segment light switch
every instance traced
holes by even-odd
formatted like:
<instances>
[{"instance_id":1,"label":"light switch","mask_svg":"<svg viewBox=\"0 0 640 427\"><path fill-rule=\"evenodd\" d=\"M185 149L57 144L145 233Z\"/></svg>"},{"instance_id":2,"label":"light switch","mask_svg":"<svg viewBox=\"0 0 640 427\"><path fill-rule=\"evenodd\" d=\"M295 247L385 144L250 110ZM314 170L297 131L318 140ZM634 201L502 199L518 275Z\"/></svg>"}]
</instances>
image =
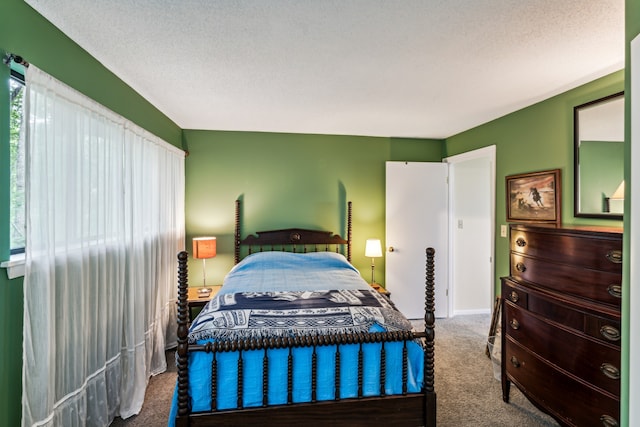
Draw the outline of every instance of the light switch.
<instances>
[{"instance_id":1,"label":"light switch","mask_svg":"<svg viewBox=\"0 0 640 427\"><path fill-rule=\"evenodd\" d=\"M464 220L460 219L458 221L458 229L463 229L463 221Z\"/></svg>"},{"instance_id":2,"label":"light switch","mask_svg":"<svg viewBox=\"0 0 640 427\"><path fill-rule=\"evenodd\" d=\"M501 225L500 232L500 236L503 237L507 237L507 225Z\"/></svg>"}]
</instances>

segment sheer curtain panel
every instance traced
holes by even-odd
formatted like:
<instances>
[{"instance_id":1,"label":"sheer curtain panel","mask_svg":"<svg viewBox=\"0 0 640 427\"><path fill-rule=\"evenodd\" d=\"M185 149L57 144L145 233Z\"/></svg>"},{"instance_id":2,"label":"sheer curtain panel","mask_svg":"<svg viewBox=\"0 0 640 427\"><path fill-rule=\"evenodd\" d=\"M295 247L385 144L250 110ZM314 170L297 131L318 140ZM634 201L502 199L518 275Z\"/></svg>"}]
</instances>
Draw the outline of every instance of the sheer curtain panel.
<instances>
[{"instance_id":1,"label":"sheer curtain panel","mask_svg":"<svg viewBox=\"0 0 640 427\"><path fill-rule=\"evenodd\" d=\"M27 71L26 119L27 123L26 173L27 221L26 269L24 283L24 318L22 424L26 426L108 426L115 416L126 418L140 411L149 377L166 369L164 352L167 342L174 341L176 253L184 248L184 153L31 65Z\"/></svg>"}]
</instances>

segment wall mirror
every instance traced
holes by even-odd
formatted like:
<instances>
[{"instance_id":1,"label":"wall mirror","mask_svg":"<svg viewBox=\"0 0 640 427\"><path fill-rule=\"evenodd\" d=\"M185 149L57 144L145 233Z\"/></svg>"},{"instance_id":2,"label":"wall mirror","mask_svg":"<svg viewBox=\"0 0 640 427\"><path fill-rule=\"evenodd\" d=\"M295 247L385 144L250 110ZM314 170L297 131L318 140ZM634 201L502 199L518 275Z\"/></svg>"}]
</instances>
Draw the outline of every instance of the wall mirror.
<instances>
[{"instance_id":1,"label":"wall mirror","mask_svg":"<svg viewBox=\"0 0 640 427\"><path fill-rule=\"evenodd\" d=\"M624 147L624 93L620 92L597 100L574 107L574 216L579 217L622 219L623 215L624 195L623 153Z\"/></svg>"}]
</instances>

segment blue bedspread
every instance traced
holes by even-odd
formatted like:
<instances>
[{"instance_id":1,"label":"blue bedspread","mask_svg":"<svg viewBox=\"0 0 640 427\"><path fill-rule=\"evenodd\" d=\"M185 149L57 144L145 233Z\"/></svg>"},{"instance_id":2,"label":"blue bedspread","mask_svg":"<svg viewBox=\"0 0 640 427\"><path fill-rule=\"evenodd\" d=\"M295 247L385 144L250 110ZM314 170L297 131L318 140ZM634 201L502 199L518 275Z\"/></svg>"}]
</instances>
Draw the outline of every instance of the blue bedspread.
<instances>
[{"instance_id":1,"label":"blue bedspread","mask_svg":"<svg viewBox=\"0 0 640 427\"><path fill-rule=\"evenodd\" d=\"M322 335L370 331L374 323L388 331L411 329L411 324L391 304L388 300L374 289L350 290L288 291L270 292L249 292L218 295L205 307L191 325L189 337L191 342L207 340L233 340L269 337L292 337L306 335Z\"/></svg>"},{"instance_id":2,"label":"blue bedspread","mask_svg":"<svg viewBox=\"0 0 640 427\"><path fill-rule=\"evenodd\" d=\"M343 255L331 252L295 253L275 251L255 253L248 256L232 268L225 278L224 284L218 295L229 293L250 292L303 291L354 289L368 289L369 285L360 275L359 271L349 263Z\"/></svg>"},{"instance_id":3,"label":"blue bedspread","mask_svg":"<svg viewBox=\"0 0 640 427\"><path fill-rule=\"evenodd\" d=\"M358 272L342 255L328 252L301 254L278 252L265 252L250 255L232 269L219 293L194 320L190 328L189 341L204 345L207 341L266 336L291 336L314 333L375 332L412 328L410 324L392 305L387 299L371 289ZM192 412L210 411L211 388L210 384L212 355L195 351L189 355L189 390ZM243 382L243 406L262 406L262 376L264 351L245 351L242 356L244 361ZM237 361L239 356L238 352L217 354L219 369L218 387L220 391L217 402L218 409L232 409L237 407ZM288 349L268 350L269 387L268 400L270 405L287 403L287 367ZM297 347L294 351L294 402L311 402L311 365L312 349ZM333 400L335 387L334 361L336 356L336 346L324 346L317 349L318 365L317 400ZM341 398L357 397L358 345L341 345L340 351L341 364L340 387ZM380 343L363 344L364 381L362 390L365 396L380 395ZM386 343L386 369L385 394L402 394L402 343ZM424 355L421 346L414 341L408 344L408 392L419 392L422 387ZM175 392L168 425L173 427L177 409L177 394Z\"/></svg>"}]
</instances>

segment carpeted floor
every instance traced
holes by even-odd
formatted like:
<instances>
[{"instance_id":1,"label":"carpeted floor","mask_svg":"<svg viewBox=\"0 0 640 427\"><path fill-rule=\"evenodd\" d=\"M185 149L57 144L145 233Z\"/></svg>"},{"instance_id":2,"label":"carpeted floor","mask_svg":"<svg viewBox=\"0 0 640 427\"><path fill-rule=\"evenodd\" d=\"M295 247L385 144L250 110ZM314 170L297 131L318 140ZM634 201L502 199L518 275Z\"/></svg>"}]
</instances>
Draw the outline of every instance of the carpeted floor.
<instances>
[{"instance_id":1,"label":"carpeted floor","mask_svg":"<svg viewBox=\"0 0 640 427\"><path fill-rule=\"evenodd\" d=\"M435 387L437 395L437 425L441 427L467 426L482 427L526 427L559 426L552 418L542 413L529 402L514 385L511 388L509 404L503 402L500 381L495 378L492 361L486 356L485 352L490 322L490 315L469 315L443 319L436 319L435 372Z\"/></svg>"},{"instance_id":2,"label":"carpeted floor","mask_svg":"<svg viewBox=\"0 0 640 427\"><path fill-rule=\"evenodd\" d=\"M485 351L490 321L490 315L470 315L436 320L436 344L435 385L437 396L437 424L441 427L464 427L468 426L481 427L535 427L558 426L553 420L536 409L519 391L515 386L511 387L510 404L503 403L500 381L495 379L491 360L485 355ZM138 415L125 420L116 417L111 427L153 427L166 425L176 377L173 352L169 351L167 357L171 367L169 371L151 378L142 410Z\"/></svg>"}]
</instances>

